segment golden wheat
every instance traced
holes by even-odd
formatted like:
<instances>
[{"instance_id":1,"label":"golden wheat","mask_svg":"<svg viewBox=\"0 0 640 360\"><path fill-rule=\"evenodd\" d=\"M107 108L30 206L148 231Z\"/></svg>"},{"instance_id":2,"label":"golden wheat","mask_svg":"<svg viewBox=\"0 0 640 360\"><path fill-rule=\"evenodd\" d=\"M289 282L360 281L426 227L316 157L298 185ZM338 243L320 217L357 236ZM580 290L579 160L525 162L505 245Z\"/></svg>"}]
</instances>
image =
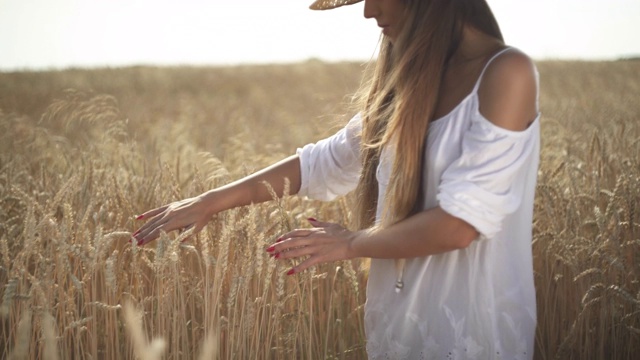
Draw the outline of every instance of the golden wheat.
<instances>
[{"instance_id":1,"label":"golden wheat","mask_svg":"<svg viewBox=\"0 0 640 360\"><path fill-rule=\"evenodd\" d=\"M0 339L0 359L83 358L103 359L150 358L360 359L365 358L363 320L364 288L367 279L366 260L324 265L293 277L284 275L292 264L274 262L263 250L284 231L307 226L307 217L349 224L349 197L326 203L292 197L219 213L200 233L162 234L159 240L142 248L128 242L137 225L133 215L164 203L195 195L250 173L293 152L296 147L333 133L349 111L344 99L358 87L362 65L309 63L286 65L215 68L158 68L144 67L29 73L0 73L0 284L2 292ZM538 304L537 359L631 359L640 349L640 106L640 62L540 62L543 141L535 211L533 247Z\"/></svg>"}]
</instances>

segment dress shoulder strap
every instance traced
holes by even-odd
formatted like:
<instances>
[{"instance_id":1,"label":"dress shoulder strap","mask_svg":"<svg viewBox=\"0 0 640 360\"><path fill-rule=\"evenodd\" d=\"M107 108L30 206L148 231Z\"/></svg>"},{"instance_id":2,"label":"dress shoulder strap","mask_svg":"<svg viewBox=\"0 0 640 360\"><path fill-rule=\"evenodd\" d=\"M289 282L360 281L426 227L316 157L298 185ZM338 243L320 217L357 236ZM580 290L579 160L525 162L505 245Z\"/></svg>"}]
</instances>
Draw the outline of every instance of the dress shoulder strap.
<instances>
[{"instance_id":1,"label":"dress shoulder strap","mask_svg":"<svg viewBox=\"0 0 640 360\"><path fill-rule=\"evenodd\" d=\"M490 65L493 60L505 52L514 48L511 47L506 47L495 54L488 60L480 74L473 89L474 94L477 91L479 87L483 76L488 66Z\"/></svg>"}]
</instances>

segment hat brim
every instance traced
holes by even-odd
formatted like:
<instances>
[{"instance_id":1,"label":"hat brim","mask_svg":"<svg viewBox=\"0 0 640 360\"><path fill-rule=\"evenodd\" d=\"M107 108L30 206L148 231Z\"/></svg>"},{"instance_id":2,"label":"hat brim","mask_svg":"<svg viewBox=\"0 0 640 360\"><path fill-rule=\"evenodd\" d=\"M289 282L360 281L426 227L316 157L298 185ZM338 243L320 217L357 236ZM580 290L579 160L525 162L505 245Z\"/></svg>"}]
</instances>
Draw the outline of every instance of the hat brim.
<instances>
[{"instance_id":1,"label":"hat brim","mask_svg":"<svg viewBox=\"0 0 640 360\"><path fill-rule=\"evenodd\" d=\"M327 10L337 8L345 5L349 5L357 3L364 0L315 0L309 7L310 9L315 10Z\"/></svg>"}]
</instances>

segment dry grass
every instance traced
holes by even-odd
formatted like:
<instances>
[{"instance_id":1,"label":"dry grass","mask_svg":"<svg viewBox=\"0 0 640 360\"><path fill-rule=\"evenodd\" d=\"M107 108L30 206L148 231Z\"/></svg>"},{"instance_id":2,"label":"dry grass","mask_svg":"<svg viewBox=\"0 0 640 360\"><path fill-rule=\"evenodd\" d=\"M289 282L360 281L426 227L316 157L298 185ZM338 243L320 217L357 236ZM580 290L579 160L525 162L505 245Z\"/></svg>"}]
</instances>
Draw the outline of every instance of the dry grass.
<instances>
[{"instance_id":1,"label":"dry grass","mask_svg":"<svg viewBox=\"0 0 640 360\"><path fill-rule=\"evenodd\" d=\"M142 249L127 242L137 225L132 216L159 204L193 195L256 170L294 151L296 147L334 132L347 112L343 95L355 91L363 69L358 64L308 64L222 68L132 68L30 73L0 73L0 285L3 289L0 310L0 357L16 359L123 358L318 359L322 358L357 359L365 357L362 322L366 269L357 262L326 265L292 278L284 275L289 265L272 262L263 250L282 230L305 226L307 216L343 222L350 216L346 198L325 204L292 197L275 202L241 208L218 215L203 231L182 245L173 233ZM542 76L543 149L535 216L534 248L539 321L536 358L543 359L629 359L640 350L640 152L640 62L596 63L547 62L539 65Z\"/></svg>"}]
</instances>

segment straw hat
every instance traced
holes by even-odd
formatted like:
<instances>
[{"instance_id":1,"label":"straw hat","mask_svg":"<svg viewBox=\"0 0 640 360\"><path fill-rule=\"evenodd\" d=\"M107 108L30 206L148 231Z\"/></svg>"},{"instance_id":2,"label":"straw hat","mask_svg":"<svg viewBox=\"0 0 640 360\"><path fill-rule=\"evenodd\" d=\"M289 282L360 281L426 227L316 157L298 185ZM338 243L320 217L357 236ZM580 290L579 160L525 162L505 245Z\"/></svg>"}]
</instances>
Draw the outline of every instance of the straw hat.
<instances>
[{"instance_id":1,"label":"straw hat","mask_svg":"<svg viewBox=\"0 0 640 360\"><path fill-rule=\"evenodd\" d=\"M363 1L361 0L316 0L310 5L310 9L317 10L326 10L336 8L345 5L349 5Z\"/></svg>"}]
</instances>

